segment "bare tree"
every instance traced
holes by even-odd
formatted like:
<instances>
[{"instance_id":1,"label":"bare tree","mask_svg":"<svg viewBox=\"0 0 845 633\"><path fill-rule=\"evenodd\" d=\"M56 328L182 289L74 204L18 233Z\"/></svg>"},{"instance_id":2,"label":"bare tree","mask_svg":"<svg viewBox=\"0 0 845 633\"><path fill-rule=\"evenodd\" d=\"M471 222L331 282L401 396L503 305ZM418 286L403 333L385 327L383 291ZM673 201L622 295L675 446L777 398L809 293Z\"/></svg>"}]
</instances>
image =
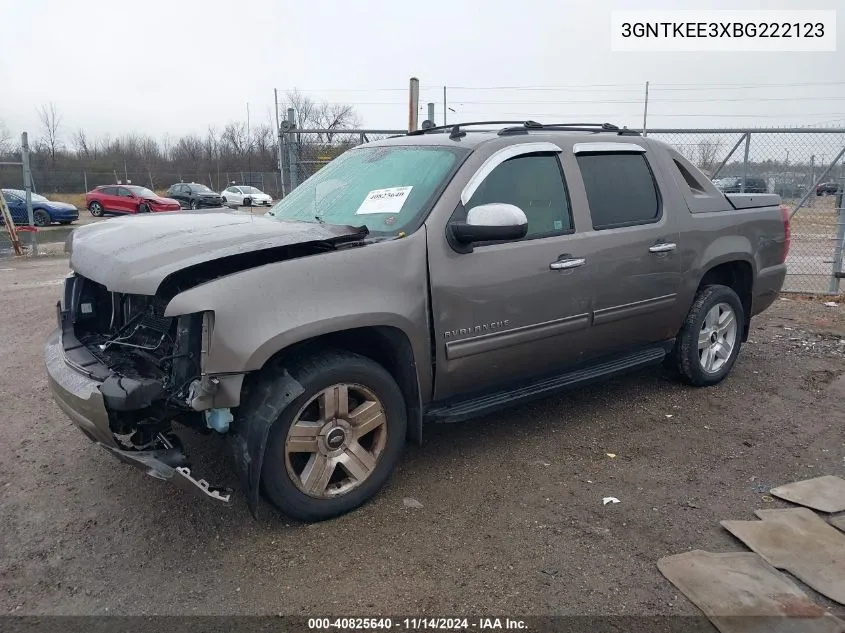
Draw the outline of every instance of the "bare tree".
<instances>
[{"instance_id":1,"label":"bare tree","mask_svg":"<svg viewBox=\"0 0 845 633\"><path fill-rule=\"evenodd\" d=\"M234 122L226 125L221 136L221 143L227 152L239 156L244 156L248 150L249 144L249 140L247 134L246 123Z\"/></svg>"},{"instance_id":2,"label":"bare tree","mask_svg":"<svg viewBox=\"0 0 845 633\"><path fill-rule=\"evenodd\" d=\"M0 156L10 153L13 147L11 134L3 120L0 120Z\"/></svg>"},{"instance_id":3,"label":"bare tree","mask_svg":"<svg viewBox=\"0 0 845 633\"><path fill-rule=\"evenodd\" d=\"M92 158L96 158L96 144L91 144L85 131L81 127L72 135L72 144L78 157L87 160L91 160Z\"/></svg>"},{"instance_id":4,"label":"bare tree","mask_svg":"<svg viewBox=\"0 0 845 633\"><path fill-rule=\"evenodd\" d=\"M717 139L707 138L702 140L698 143L697 150L697 155L695 161L698 167L707 173L711 173L717 164L717 158L722 145Z\"/></svg>"},{"instance_id":5,"label":"bare tree","mask_svg":"<svg viewBox=\"0 0 845 633\"><path fill-rule=\"evenodd\" d=\"M61 115L57 113L54 102L49 102L40 107L38 111L40 121L42 129L42 137L40 141L46 152L49 153L52 165L55 166L56 159L57 155L62 148L61 141L59 137L59 131L61 123Z\"/></svg>"}]
</instances>

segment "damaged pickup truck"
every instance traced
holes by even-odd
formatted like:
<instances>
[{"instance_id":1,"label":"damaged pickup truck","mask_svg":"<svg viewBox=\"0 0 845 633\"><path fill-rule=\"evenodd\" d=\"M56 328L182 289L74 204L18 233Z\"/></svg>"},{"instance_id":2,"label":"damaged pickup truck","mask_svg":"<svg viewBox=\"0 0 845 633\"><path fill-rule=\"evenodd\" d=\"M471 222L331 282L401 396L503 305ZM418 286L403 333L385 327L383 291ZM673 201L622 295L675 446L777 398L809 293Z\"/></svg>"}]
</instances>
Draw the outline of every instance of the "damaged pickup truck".
<instances>
[{"instance_id":1,"label":"damaged pickup truck","mask_svg":"<svg viewBox=\"0 0 845 633\"><path fill-rule=\"evenodd\" d=\"M228 502L229 493L194 474L176 429L225 435L253 513L261 490L282 512L302 520L322 520L355 509L378 491L399 460L406 439L421 441L423 422L461 420L621 372L662 363L690 385L716 385L729 373L748 334L750 318L770 306L783 284L789 240L788 216L774 195L722 194L703 174L670 147L608 124L544 125L532 122L474 131L472 124L435 128L364 145L342 154L261 216L226 210L119 218L76 229L68 243L71 269L44 354L55 402L87 436L122 460L217 502Z\"/></svg>"}]
</instances>

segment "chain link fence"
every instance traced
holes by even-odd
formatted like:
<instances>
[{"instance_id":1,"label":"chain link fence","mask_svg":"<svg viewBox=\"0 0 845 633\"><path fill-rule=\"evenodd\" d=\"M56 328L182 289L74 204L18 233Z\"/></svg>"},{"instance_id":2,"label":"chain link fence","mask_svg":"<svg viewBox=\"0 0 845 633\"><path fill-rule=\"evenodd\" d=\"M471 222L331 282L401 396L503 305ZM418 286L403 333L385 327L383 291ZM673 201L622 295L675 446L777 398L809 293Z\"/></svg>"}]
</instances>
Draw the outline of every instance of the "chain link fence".
<instances>
[{"instance_id":1,"label":"chain link fence","mask_svg":"<svg viewBox=\"0 0 845 633\"><path fill-rule=\"evenodd\" d=\"M677 130L650 130L647 135L670 144L717 182L718 186L728 192L766 192L779 194L792 214L792 242L787 263L788 270L784 291L839 294L841 281L843 242L845 238L845 214L842 210L842 192L845 181L845 129L786 129Z\"/></svg>"},{"instance_id":2,"label":"chain link fence","mask_svg":"<svg viewBox=\"0 0 845 633\"><path fill-rule=\"evenodd\" d=\"M784 291L839 294L843 255L845 247L845 219L841 193L845 184L845 129L799 129L654 129L647 135L672 145L727 192L742 193L766 192L779 194L792 213L792 243L787 264L788 270ZM283 166L287 190L311 176L334 158L355 145L391 135L404 134L404 130L367 129L363 130L300 130L282 135L285 147Z\"/></svg>"},{"instance_id":3,"label":"chain link fence","mask_svg":"<svg viewBox=\"0 0 845 633\"><path fill-rule=\"evenodd\" d=\"M115 170L111 171L95 170L73 170L34 168L32 172L33 191L46 195L53 194L78 194L87 192L97 186L122 183L139 185L158 191L167 190L171 185L181 182L194 182L204 184L219 192L232 184L255 186L277 199L282 193L281 176L278 171L249 171L245 170L212 172L187 171L183 172L154 170ZM0 188L22 189L21 169L9 166L0 166Z\"/></svg>"}]
</instances>

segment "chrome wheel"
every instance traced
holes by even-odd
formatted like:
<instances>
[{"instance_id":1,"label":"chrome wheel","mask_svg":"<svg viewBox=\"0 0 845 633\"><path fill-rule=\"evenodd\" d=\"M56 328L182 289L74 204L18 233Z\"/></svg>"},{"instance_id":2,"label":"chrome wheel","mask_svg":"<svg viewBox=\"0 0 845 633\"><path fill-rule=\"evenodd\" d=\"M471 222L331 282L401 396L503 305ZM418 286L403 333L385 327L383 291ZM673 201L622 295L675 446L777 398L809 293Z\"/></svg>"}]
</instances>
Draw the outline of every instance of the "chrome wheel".
<instances>
[{"instance_id":1,"label":"chrome wheel","mask_svg":"<svg viewBox=\"0 0 845 633\"><path fill-rule=\"evenodd\" d=\"M311 398L297 414L289 429L285 443L285 465L289 478L300 491L314 498L331 498L346 494L361 485L375 470L387 444L387 421L383 405L374 393L363 385L340 383L324 389Z\"/></svg>"},{"instance_id":2,"label":"chrome wheel","mask_svg":"<svg viewBox=\"0 0 845 633\"><path fill-rule=\"evenodd\" d=\"M718 303L707 312L699 334L698 343L699 361L703 370L708 373L718 373L729 359L736 343L738 329L736 316L732 307L726 303Z\"/></svg>"}]
</instances>

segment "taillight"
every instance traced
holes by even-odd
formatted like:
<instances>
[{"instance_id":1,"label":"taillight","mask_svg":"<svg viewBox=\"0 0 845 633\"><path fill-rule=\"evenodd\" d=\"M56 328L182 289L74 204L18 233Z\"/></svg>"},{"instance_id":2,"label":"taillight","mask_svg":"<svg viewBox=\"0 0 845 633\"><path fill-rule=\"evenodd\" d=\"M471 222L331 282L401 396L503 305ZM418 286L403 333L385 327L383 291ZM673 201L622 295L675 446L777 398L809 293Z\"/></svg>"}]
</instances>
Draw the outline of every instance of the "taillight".
<instances>
[{"instance_id":1,"label":"taillight","mask_svg":"<svg viewBox=\"0 0 845 633\"><path fill-rule=\"evenodd\" d=\"M784 245L782 259L782 263L785 263L791 246L791 235L790 216L791 208L785 204L781 204L780 207L782 214L784 226Z\"/></svg>"}]
</instances>

